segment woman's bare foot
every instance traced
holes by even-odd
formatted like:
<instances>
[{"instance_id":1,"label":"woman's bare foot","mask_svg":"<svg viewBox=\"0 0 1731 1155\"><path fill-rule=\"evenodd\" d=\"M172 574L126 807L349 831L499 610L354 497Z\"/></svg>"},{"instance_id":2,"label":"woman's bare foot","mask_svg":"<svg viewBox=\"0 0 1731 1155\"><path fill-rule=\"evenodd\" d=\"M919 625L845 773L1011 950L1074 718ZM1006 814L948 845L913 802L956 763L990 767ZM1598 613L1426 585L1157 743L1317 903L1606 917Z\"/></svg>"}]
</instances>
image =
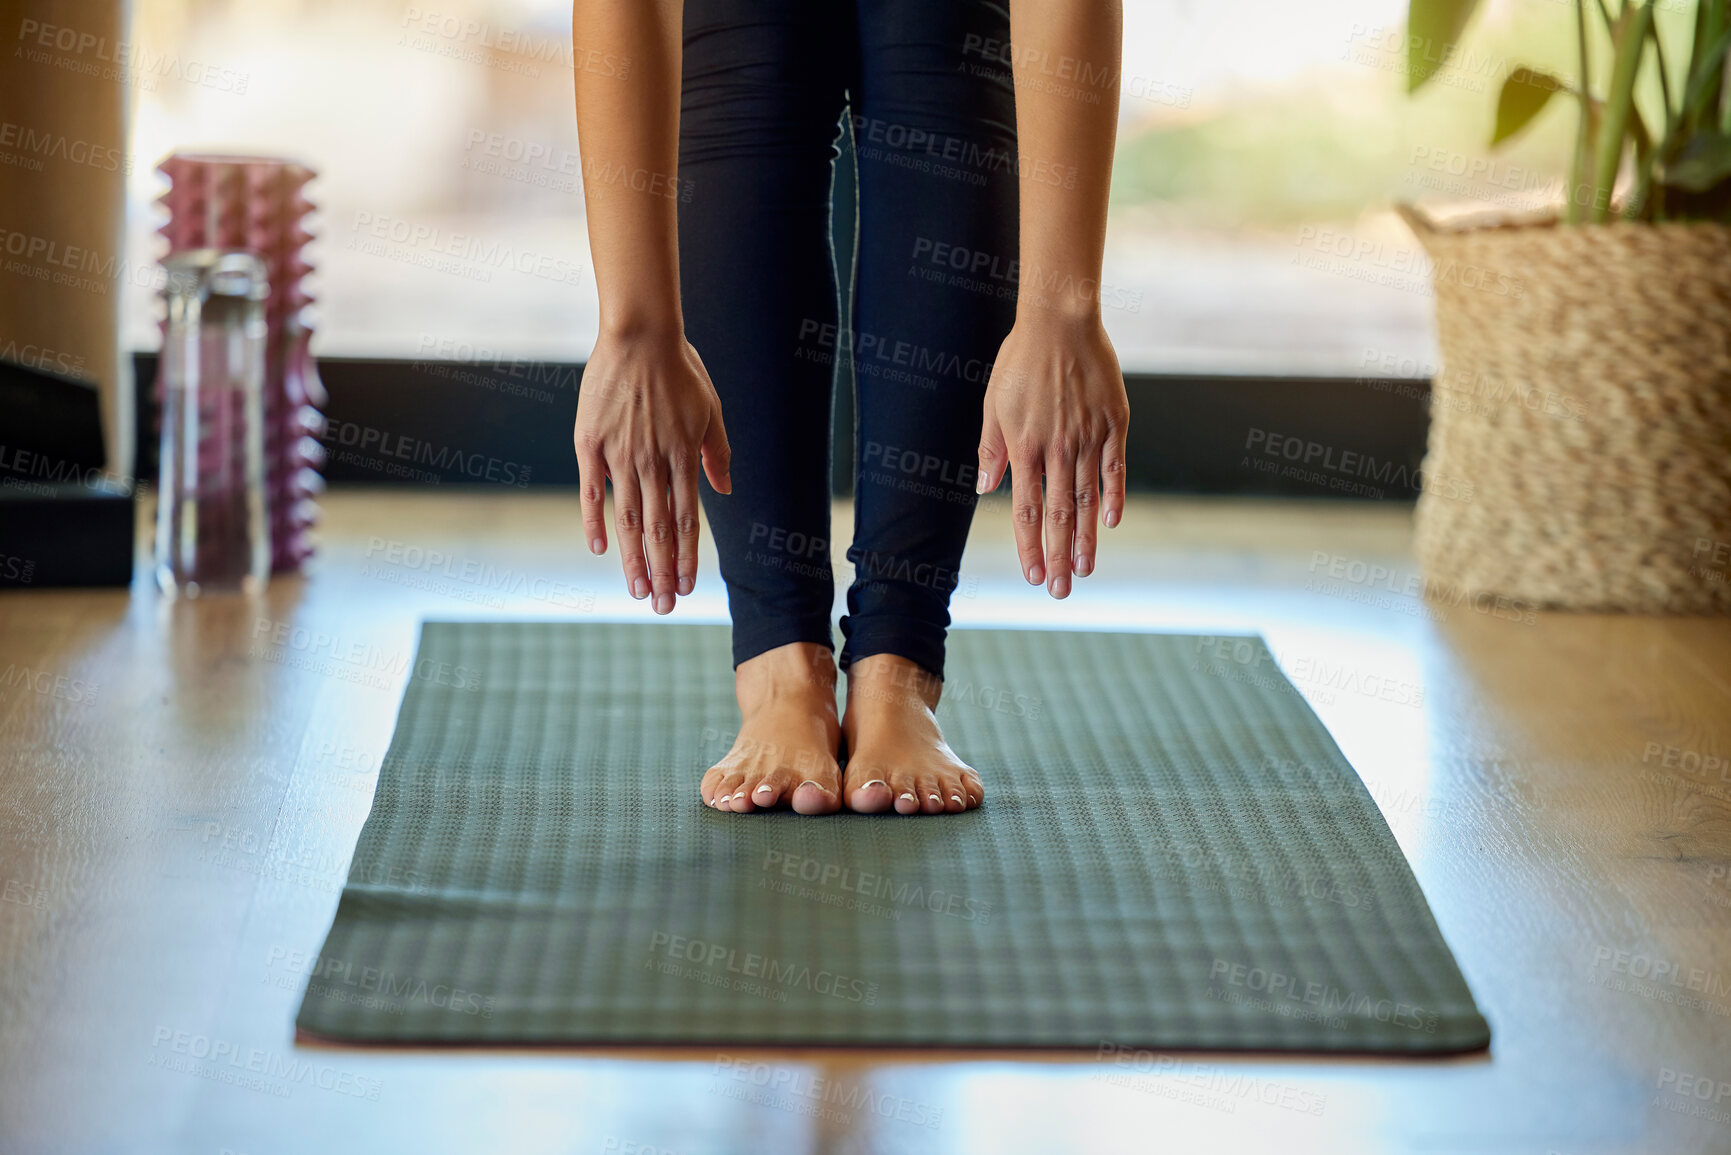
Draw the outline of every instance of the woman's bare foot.
<instances>
[{"instance_id":1,"label":"woman's bare foot","mask_svg":"<svg viewBox=\"0 0 1731 1155\"><path fill-rule=\"evenodd\" d=\"M787 804L800 814L833 813L841 807L840 774L837 758L840 730L835 707L836 667L831 649L811 643L790 643L752 658L736 667L736 694L744 721L730 752L704 774L699 790L706 805L740 814Z\"/></svg>"},{"instance_id":2,"label":"woman's bare foot","mask_svg":"<svg viewBox=\"0 0 1731 1155\"><path fill-rule=\"evenodd\" d=\"M958 812L981 805L985 795L978 772L957 758L944 740L933 713L941 695L942 681L905 657L885 653L854 660L848 674L847 705L842 724L849 752L843 793L850 809L865 813L880 813L893 809L899 814Z\"/></svg>"}]
</instances>

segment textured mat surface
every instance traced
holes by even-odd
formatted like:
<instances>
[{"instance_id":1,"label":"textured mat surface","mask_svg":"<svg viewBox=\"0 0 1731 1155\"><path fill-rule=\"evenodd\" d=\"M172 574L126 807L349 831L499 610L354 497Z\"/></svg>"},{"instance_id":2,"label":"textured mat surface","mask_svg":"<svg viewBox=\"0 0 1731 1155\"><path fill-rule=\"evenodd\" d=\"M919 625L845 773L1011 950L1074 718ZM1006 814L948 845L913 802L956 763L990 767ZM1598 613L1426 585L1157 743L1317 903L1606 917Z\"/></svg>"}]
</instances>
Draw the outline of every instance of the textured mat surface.
<instances>
[{"instance_id":1,"label":"textured mat surface","mask_svg":"<svg viewBox=\"0 0 1731 1155\"><path fill-rule=\"evenodd\" d=\"M955 630L941 718L956 751L981 771L989 793L983 809L947 817L720 815L697 799L700 771L725 751L737 726L726 627L555 623L428 623L334 925L312 972L296 1025L313 1036L382 1042L735 1043L1208 1048L1439 1053L1482 1048L1490 1036L1401 852L1364 786L1256 637Z\"/></svg>"}]
</instances>

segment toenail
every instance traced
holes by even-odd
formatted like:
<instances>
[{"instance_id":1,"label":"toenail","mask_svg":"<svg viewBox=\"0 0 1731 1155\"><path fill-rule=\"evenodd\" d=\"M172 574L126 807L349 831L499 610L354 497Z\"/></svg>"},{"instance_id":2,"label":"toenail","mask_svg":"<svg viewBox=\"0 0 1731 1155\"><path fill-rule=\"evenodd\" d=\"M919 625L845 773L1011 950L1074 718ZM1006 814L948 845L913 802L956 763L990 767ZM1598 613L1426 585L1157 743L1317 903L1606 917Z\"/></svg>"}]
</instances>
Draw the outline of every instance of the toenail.
<instances>
[{"instance_id":1,"label":"toenail","mask_svg":"<svg viewBox=\"0 0 1731 1155\"><path fill-rule=\"evenodd\" d=\"M960 796L956 795L951 795L950 800L959 804L960 804L964 801Z\"/></svg>"},{"instance_id":2,"label":"toenail","mask_svg":"<svg viewBox=\"0 0 1731 1155\"><path fill-rule=\"evenodd\" d=\"M882 780L872 780L863 784L861 788L863 790L875 787L883 787L887 788L887 783Z\"/></svg>"},{"instance_id":3,"label":"toenail","mask_svg":"<svg viewBox=\"0 0 1731 1155\"><path fill-rule=\"evenodd\" d=\"M913 793L904 793L898 797L901 799L905 799L911 801L918 801Z\"/></svg>"},{"instance_id":4,"label":"toenail","mask_svg":"<svg viewBox=\"0 0 1731 1155\"><path fill-rule=\"evenodd\" d=\"M801 786L811 786L822 792L827 793L822 785L810 779L802 781Z\"/></svg>"},{"instance_id":5,"label":"toenail","mask_svg":"<svg viewBox=\"0 0 1731 1155\"><path fill-rule=\"evenodd\" d=\"M938 794L935 793L928 796L933 801L941 803L942 799Z\"/></svg>"},{"instance_id":6,"label":"toenail","mask_svg":"<svg viewBox=\"0 0 1731 1155\"><path fill-rule=\"evenodd\" d=\"M765 783L761 785L756 789L755 793L760 794L767 794L772 792L773 788L770 784Z\"/></svg>"}]
</instances>

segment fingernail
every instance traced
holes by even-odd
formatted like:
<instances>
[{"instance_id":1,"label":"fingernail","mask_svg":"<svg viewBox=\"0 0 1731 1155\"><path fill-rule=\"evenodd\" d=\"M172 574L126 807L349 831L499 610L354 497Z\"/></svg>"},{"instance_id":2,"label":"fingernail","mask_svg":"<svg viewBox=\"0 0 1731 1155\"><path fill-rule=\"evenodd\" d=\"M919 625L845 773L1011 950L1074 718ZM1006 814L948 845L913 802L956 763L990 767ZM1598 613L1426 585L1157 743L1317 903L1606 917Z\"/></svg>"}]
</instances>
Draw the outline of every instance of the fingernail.
<instances>
[{"instance_id":1,"label":"fingernail","mask_svg":"<svg viewBox=\"0 0 1731 1155\"><path fill-rule=\"evenodd\" d=\"M654 612L661 615L669 614L674 606L674 595L669 593L657 594L654 600Z\"/></svg>"},{"instance_id":2,"label":"fingernail","mask_svg":"<svg viewBox=\"0 0 1731 1155\"><path fill-rule=\"evenodd\" d=\"M1119 516L1117 510L1108 510L1105 515L1104 521L1107 528L1113 528L1118 524Z\"/></svg>"},{"instance_id":3,"label":"fingernail","mask_svg":"<svg viewBox=\"0 0 1731 1155\"><path fill-rule=\"evenodd\" d=\"M678 580L678 592L681 596L688 595L694 587L694 579L688 576L681 576Z\"/></svg>"},{"instance_id":4,"label":"fingernail","mask_svg":"<svg viewBox=\"0 0 1731 1155\"><path fill-rule=\"evenodd\" d=\"M1055 598L1061 599L1067 596L1069 589L1069 581L1066 576L1061 574L1055 576L1050 586L1051 595Z\"/></svg>"},{"instance_id":5,"label":"fingernail","mask_svg":"<svg viewBox=\"0 0 1731 1155\"><path fill-rule=\"evenodd\" d=\"M977 478L976 489L976 494L984 494L988 491L987 478L982 471Z\"/></svg>"},{"instance_id":6,"label":"fingernail","mask_svg":"<svg viewBox=\"0 0 1731 1155\"><path fill-rule=\"evenodd\" d=\"M1093 562L1091 557L1084 555L1077 559L1076 568L1076 572L1078 576L1085 577L1091 573Z\"/></svg>"},{"instance_id":7,"label":"fingernail","mask_svg":"<svg viewBox=\"0 0 1731 1155\"><path fill-rule=\"evenodd\" d=\"M640 600L648 596L650 592L650 585L646 578L639 577L633 580L631 591L634 598Z\"/></svg>"},{"instance_id":8,"label":"fingernail","mask_svg":"<svg viewBox=\"0 0 1731 1155\"><path fill-rule=\"evenodd\" d=\"M595 537L590 540L589 544L592 554L601 555L605 553L605 544L603 539L599 537Z\"/></svg>"},{"instance_id":9,"label":"fingernail","mask_svg":"<svg viewBox=\"0 0 1731 1155\"><path fill-rule=\"evenodd\" d=\"M1027 570L1027 579L1030 585L1038 585L1043 583L1044 579L1044 570L1042 564L1036 563Z\"/></svg>"}]
</instances>

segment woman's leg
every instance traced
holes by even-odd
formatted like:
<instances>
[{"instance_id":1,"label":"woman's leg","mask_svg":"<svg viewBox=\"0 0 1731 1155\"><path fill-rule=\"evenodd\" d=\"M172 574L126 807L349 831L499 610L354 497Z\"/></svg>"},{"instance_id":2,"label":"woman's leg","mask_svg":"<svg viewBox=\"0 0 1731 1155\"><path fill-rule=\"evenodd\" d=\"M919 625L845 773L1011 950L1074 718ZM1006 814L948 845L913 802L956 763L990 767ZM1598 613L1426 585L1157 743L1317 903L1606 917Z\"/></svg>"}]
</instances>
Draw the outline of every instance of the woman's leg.
<instances>
[{"instance_id":1,"label":"woman's leg","mask_svg":"<svg viewBox=\"0 0 1731 1155\"><path fill-rule=\"evenodd\" d=\"M836 291L828 241L832 147L847 80L836 55L850 56L853 30L830 14L831 6L794 0L686 0L684 22L679 189L680 274L686 334L703 359L719 395L732 451L732 494L719 496L704 482L701 494L728 590L737 686L745 723L733 748L703 779L704 800L738 812L784 802L811 813L840 805L831 625L834 582L829 558L831 366L801 354L816 347L808 335L835 325Z\"/></svg>"},{"instance_id":2,"label":"woman's leg","mask_svg":"<svg viewBox=\"0 0 1731 1155\"><path fill-rule=\"evenodd\" d=\"M859 172L860 235L854 348L858 411L856 529L848 555L856 574L848 599L842 666L849 674L847 797L857 809L964 810L984 796L977 776L950 753L930 715L941 688L948 609L974 507L982 401L993 360L1014 319L1017 259L1017 165L1007 12L1000 3L860 0L860 79L852 104Z\"/></svg>"}]
</instances>

